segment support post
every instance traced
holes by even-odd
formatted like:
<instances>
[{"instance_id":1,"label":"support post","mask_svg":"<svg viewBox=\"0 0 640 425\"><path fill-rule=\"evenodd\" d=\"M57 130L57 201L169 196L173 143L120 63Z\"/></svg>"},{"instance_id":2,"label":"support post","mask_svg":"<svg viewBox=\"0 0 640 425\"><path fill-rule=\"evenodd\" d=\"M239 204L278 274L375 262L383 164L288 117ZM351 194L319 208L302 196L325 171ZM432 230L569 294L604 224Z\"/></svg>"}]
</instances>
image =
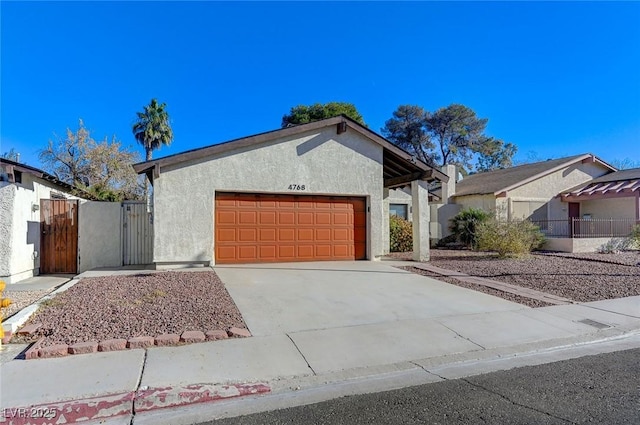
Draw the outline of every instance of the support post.
<instances>
[{"instance_id":1,"label":"support post","mask_svg":"<svg viewBox=\"0 0 640 425\"><path fill-rule=\"evenodd\" d=\"M429 247L430 241L429 229L430 215L430 210L428 200L428 183L421 180L411 181L412 207L413 245L413 261L428 261L430 257Z\"/></svg>"}]
</instances>

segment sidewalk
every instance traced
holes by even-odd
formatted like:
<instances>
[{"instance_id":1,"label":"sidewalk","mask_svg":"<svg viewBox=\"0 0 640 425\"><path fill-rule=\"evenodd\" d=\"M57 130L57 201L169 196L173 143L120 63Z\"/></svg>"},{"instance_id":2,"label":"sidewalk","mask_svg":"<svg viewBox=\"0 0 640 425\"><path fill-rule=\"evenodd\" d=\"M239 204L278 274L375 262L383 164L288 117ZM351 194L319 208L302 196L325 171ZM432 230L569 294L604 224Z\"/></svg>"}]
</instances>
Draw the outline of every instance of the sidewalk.
<instances>
[{"instance_id":1,"label":"sidewalk","mask_svg":"<svg viewBox=\"0 0 640 425\"><path fill-rule=\"evenodd\" d=\"M380 391L527 365L640 346L640 296L627 298L540 308L519 308L468 314L454 314L309 330L292 330L278 333L174 347L159 347L26 361L14 360L0 365L0 419L13 424L75 423L170 424L189 423L320 401L349 394ZM127 273L123 271L102 271L108 273Z\"/></svg>"}]
</instances>

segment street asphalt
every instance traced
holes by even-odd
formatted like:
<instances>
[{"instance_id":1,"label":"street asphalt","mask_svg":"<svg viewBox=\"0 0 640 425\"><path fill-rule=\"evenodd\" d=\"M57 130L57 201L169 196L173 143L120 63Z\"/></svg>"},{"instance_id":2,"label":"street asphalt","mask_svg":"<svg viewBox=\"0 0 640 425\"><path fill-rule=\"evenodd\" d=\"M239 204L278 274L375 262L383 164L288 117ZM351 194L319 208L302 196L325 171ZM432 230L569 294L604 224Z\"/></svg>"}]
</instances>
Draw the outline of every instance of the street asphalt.
<instances>
[{"instance_id":1,"label":"street asphalt","mask_svg":"<svg viewBox=\"0 0 640 425\"><path fill-rule=\"evenodd\" d=\"M298 424L348 425L369 424L602 424L640 424L640 348L521 368L372 394L350 396L315 404L203 423L207 425Z\"/></svg>"}]
</instances>

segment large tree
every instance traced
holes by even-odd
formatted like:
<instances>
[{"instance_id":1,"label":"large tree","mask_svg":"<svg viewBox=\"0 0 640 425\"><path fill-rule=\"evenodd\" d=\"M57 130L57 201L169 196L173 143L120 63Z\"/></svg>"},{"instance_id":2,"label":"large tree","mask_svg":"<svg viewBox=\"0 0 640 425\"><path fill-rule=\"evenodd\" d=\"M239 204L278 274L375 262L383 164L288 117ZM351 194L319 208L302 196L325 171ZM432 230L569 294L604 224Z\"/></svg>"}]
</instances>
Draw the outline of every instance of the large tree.
<instances>
[{"instance_id":1,"label":"large tree","mask_svg":"<svg viewBox=\"0 0 640 425\"><path fill-rule=\"evenodd\" d=\"M381 130L382 134L394 143L413 154L419 159L433 166L437 167L449 164L457 165L464 172L469 172L474 158L478 159L481 168L492 169L510 166L512 157L516 151L515 145L484 135L485 130L488 120L484 118L478 118L473 110L463 105L453 104L431 113L419 106L411 105L402 105L397 108L391 119L385 122L385 126Z\"/></svg>"},{"instance_id":2,"label":"large tree","mask_svg":"<svg viewBox=\"0 0 640 425\"><path fill-rule=\"evenodd\" d=\"M144 147L147 161L152 160L152 152L164 145L169 145L173 139L173 133L168 112L166 112L166 103L158 103L157 99L152 99L149 105L145 106L143 112L137 112L137 119L132 127L132 131L136 140Z\"/></svg>"},{"instance_id":3,"label":"large tree","mask_svg":"<svg viewBox=\"0 0 640 425\"><path fill-rule=\"evenodd\" d=\"M479 155L477 159L476 167L476 171L479 172L508 168L513 166L513 157L517 151L517 147L511 143L506 143L502 140L489 137L484 141L480 145Z\"/></svg>"},{"instance_id":4,"label":"large tree","mask_svg":"<svg viewBox=\"0 0 640 425\"><path fill-rule=\"evenodd\" d=\"M438 110L426 118L425 127L431 135L437 150L438 165L453 164L457 165L468 170L473 153L480 151L481 143L487 139L484 133L488 119L478 118L475 112L466 106L459 104L453 104Z\"/></svg>"},{"instance_id":5,"label":"large tree","mask_svg":"<svg viewBox=\"0 0 640 425\"><path fill-rule=\"evenodd\" d=\"M435 155L433 151L435 147L430 136L426 131L425 124L428 114L422 107L415 105L401 105L393 113L393 117L385 122L385 126L381 130L382 134L388 139L398 146L406 150L416 156L422 161L431 165L435 165Z\"/></svg>"},{"instance_id":6,"label":"large tree","mask_svg":"<svg viewBox=\"0 0 640 425\"><path fill-rule=\"evenodd\" d=\"M131 165L139 160L138 153L122 146L121 142L114 137L110 141L105 137L100 143L92 138L90 132L80 119L78 128L75 132L68 128L65 137L56 136L54 140L49 140L47 147L39 151L39 159L44 169L62 181L75 186L94 195L98 199L115 201L127 199L140 199L142 192L139 179Z\"/></svg>"},{"instance_id":7,"label":"large tree","mask_svg":"<svg viewBox=\"0 0 640 425\"><path fill-rule=\"evenodd\" d=\"M282 129L293 125L303 124L337 116L343 114L363 125L366 125L361 115L353 104L342 102L330 102L325 104L318 103L311 105L299 105L291 108L290 113L283 116L281 124Z\"/></svg>"}]
</instances>

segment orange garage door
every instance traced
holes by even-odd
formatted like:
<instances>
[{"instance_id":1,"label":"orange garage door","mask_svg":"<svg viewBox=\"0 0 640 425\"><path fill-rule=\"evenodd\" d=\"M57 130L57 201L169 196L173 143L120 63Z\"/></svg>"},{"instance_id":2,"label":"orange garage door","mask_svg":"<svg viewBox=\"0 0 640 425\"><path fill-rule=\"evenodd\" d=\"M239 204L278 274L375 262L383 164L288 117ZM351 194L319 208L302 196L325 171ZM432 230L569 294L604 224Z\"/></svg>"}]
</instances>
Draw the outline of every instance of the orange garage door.
<instances>
[{"instance_id":1,"label":"orange garage door","mask_svg":"<svg viewBox=\"0 0 640 425\"><path fill-rule=\"evenodd\" d=\"M364 198L293 195L281 195L217 193L215 203L215 258L217 264L232 263L278 262L331 260L351 260L366 259L366 204Z\"/></svg>"}]
</instances>

